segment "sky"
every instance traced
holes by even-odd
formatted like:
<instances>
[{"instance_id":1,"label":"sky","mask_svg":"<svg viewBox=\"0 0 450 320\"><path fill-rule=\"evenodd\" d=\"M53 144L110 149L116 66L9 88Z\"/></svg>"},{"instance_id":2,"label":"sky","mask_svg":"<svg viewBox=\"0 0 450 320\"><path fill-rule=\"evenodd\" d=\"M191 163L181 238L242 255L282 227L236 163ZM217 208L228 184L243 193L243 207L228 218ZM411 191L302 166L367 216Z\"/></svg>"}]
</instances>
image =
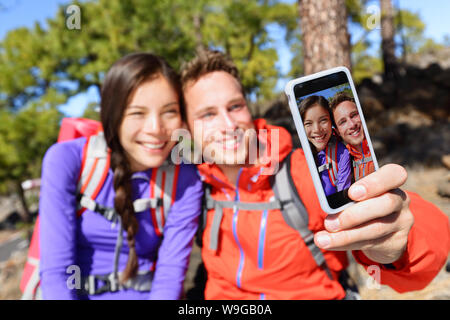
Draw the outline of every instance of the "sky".
<instances>
[{"instance_id":1,"label":"sky","mask_svg":"<svg viewBox=\"0 0 450 320\"><path fill-rule=\"evenodd\" d=\"M45 27L47 18L54 16L59 6L68 4L71 1L63 0L0 0L0 41L4 38L8 31L20 27L25 27L32 28L36 21ZM424 34L426 38L431 38L438 42L442 42L445 35L450 35L450 1L446 0L392 0L393 4L398 7L412 11L419 14L426 26ZM60 110L68 116L77 117L81 116L86 106L91 102L99 102L98 92L93 88L86 93L79 94L60 107ZM277 65L282 73L288 73L290 66L290 60L292 56L288 49L283 42L283 35L276 27L270 28L269 33L275 41L275 45L277 49L280 58ZM376 29L369 33L369 37L377 43L379 38L379 30ZM276 89L281 91L289 79L279 79ZM368 5L378 5L378 0L369 1ZM297 0L285 0L285 2L291 3ZM350 29L352 35L354 31Z\"/></svg>"}]
</instances>

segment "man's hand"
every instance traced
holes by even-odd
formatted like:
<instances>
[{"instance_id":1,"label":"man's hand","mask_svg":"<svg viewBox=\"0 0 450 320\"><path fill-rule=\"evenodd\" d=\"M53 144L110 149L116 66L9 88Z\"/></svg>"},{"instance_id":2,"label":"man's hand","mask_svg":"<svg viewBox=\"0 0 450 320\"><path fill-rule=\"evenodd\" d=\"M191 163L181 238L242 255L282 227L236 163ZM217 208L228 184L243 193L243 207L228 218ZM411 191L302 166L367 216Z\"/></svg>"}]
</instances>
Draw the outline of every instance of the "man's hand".
<instances>
[{"instance_id":1,"label":"man's hand","mask_svg":"<svg viewBox=\"0 0 450 320\"><path fill-rule=\"evenodd\" d=\"M350 198L357 203L337 214L327 216L325 220L325 227L327 231L318 232L315 236L315 242L319 247L329 250L341 251L348 250L361 250L369 259L382 264L393 263L401 257L407 246L408 234L414 222L413 216L409 209L410 200L406 193L399 188L407 180L407 172L403 167L393 164L388 164L371 174L354 183L350 188L348 193Z\"/></svg>"}]
</instances>

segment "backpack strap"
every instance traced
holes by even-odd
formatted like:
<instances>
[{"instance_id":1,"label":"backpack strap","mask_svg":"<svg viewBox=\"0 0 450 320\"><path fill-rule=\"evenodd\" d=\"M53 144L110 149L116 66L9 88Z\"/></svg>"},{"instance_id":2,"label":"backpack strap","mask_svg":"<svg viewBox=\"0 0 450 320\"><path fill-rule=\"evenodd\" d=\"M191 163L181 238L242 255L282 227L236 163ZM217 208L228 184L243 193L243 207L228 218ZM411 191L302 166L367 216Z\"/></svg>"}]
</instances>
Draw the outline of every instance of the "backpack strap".
<instances>
[{"instance_id":1,"label":"backpack strap","mask_svg":"<svg viewBox=\"0 0 450 320\"><path fill-rule=\"evenodd\" d=\"M356 161L353 161L353 167L358 166L361 164L364 164L372 161L372 156L368 156Z\"/></svg>"},{"instance_id":2,"label":"backpack strap","mask_svg":"<svg viewBox=\"0 0 450 320\"><path fill-rule=\"evenodd\" d=\"M328 175L330 178L331 184L335 187L336 187L337 177L338 168L337 161L337 143L336 139L333 139L329 142L332 142L327 145L327 152L328 150L327 158L327 162L331 163L331 170L328 170Z\"/></svg>"},{"instance_id":3,"label":"backpack strap","mask_svg":"<svg viewBox=\"0 0 450 320\"><path fill-rule=\"evenodd\" d=\"M332 182L333 187L336 187L337 175L338 171L337 158L337 140L335 136L333 135L330 139L330 140L326 147L325 152L326 158L326 162L322 165L318 167L318 172L320 173L326 170L328 170L328 174L331 184Z\"/></svg>"},{"instance_id":4,"label":"backpack strap","mask_svg":"<svg viewBox=\"0 0 450 320\"><path fill-rule=\"evenodd\" d=\"M26 285L23 294L21 298L21 300L40 300L40 297L38 295L38 289L40 292L40 278L39 271L40 273L39 263L39 259L28 257L27 262L29 264L33 266L34 268Z\"/></svg>"},{"instance_id":5,"label":"backpack strap","mask_svg":"<svg viewBox=\"0 0 450 320\"><path fill-rule=\"evenodd\" d=\"M359 165L367 163L372 161L372 156L367 156L369 157L365 157L359 160L354 160L352 161L352 165L355 169L355 181L359 180L360 178L360 172ZM362 172L362 176L364 177L364 172Z\"/></svg>"},{"instance_id":6,"label":"backpack strap","mask_svg":"<svg viewBox=\"0 0 450 320\"><path fill-rule=\"evenodd\" d=\"M223 208L233 208L234 211L239 210L258 210L262 211L266 210L281 209L281 204L279 200L275 200L268 202L251 202L229 201L217 200L213 199L209 192L205 193L206 201L206 211L214 208L214 214L211 228L210 233L210 249L216 251L218 246L218 240L219 230L223 215ZM205 221L205 216L204 218L203 224Z\"/></svg>"},{"instance_id":7,"label":"backpack strap","mask_svg":"<svg viewBox=\"0 0 450 320\"><path fill-rule=\"evenodd\" d=\"M293 151L286 157L277 173L273 178L272 183L272 188L277 199L281 201L282 205L282 209L281 209L284 219L289 226L298 231L303 240L311 253L318 266L321 266L330 278L333 279L322 252L314 243L314 235L308 227L309 217L307 210L299 196L291 174L291 158Z\"/></svg>"},{"instance_id":8,"label":"backpack strap","mask_svg":"<svg viewBox=\"0 0 450 320\"><path fill-rule=\"evenodd\" d=\"M111 273L103 275L91 275L81 278L81 287L79 291L80 294L97 295L106 292L115 292L119 290L126 289L132 289L139 292L146 291L150 291L151 289L154 272L152 271L139 271L136 276L126 281L124 284L120 283L120 277L121 273Z\"/></svg>"},{"instance_id":9,"label":"backpack strap","mask_svg":"<svg viewBox=\"0 0 450 320\"><path fill-rule=\"evenodd\" d=\"M87 140L87 142L83 151L83 160L77 187L77 199L79 200L77 206L77 215L79 218L86 208L92 209L94 205L90 200L94 200L101 189L106 179L110 165L110 156L105 139L104 138L103 132L99 132L97 135L91 136ZM85 206L81 204L82 199Z\"/></svg>"},{"instance_id":10,"label":"backpack strap","mask_svg":"<svg viewBox=\"0 0 450 320\"><path fill-rule=\"evenodd\" d=\"M331 164L327 162L326 163L318 167L318 172L320 173L326 170L329 170L331 168Z\"/></svg>"},{"instance_id":11,"label":"backpack strap","mask_svg":"<svg viewBox=\"0 0 450 320\"><path fill-rule=\"evenodd\" d=\"M97 212L103 215L107 220L112 222L117 220L117 214L114 208L106 207L96 202L95 199L102 187L106 179L110 165L110 156L104 136L102 131L96 135L89 137L83 151L83 160L77 187L77 215L79 216L87 209ZM162 236L165 222L171 206L175 200L177 183L180 166L167 161L160 167L154 169L152 173L151 186L151 194L149 198L138 199L133 202L134 212L141 212L151 208L156 234Z\"/></svg>"},{"instance_id":12,"label":"backpack strap","mask_svg":"<svg viewBox=\"0 0 450 320\"><path fill-rule=\"evenodd\" d=\"M209 204L211 197L211 187L208 183L202 182L202 188L204 191L204 193L202 197L202 212L200 216L199 217L199 226L197 229L195 239L196 243L199 247L203 247L203 231L205 230L206 226L207 213L209 209L208 210L207 201ZM212 208L213 206L214 205L210 206Z\"/></svg>"},{"instance_id":13,"label":"backpack strap","mask_svg":"<svg viewBox=\"0 0 450 320\"><path fill-rule=\"evenodd\" d=\"M326 149L327 153L326 155L326 159L327 163L331 163L328 170L328 174L333 187L336 187L338 169L337 160L337 141L335 137L333 136L329 143L327 144Z\"/></svg>"},{"instance_id":14,"label":"backpack strap","mask_svg":"<svg viewBox=\"0 0 450 320\"><path fill-rule=\"evenodd\" d=\"M180 167L180 165L175 165L169 162L165 162L161 167L152 169L152 177L150 183L150 199L141 199L142 203L146 203L146 206L151 208L152 221L155 228L155 231L158 236L162 236L164 227L166 221L171 207L176 198L176 191L177 183Z\"/></svg>"}]
</instances>

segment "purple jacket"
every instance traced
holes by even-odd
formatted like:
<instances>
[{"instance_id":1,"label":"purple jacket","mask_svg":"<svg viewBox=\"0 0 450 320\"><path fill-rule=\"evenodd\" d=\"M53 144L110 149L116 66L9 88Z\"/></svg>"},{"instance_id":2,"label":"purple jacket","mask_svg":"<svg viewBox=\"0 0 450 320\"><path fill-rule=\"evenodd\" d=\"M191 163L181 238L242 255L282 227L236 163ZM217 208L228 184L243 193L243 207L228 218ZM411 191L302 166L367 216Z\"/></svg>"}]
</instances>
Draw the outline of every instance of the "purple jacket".
<instances>
[{"instance_id":1,"label":"purple jacket","mask_svg":"<svg viewBox=\"0 0 450 320\"><path fill-rule=\"evenodd\" d=\"M179 173L175 201L170 210L164 229L164 241L155 234L149 210L135 214L139 224L136 240L136 248L138 256L139 270L149 270L157 256L156 268L150 292L139 292L131 289L86 296L79 296L74 289L68 289L67 280L73 273L66 273L68 266L75 265L80 268L82 276L107 274L113 272L114 262L114 252L119 226L110 222L98 213L87 210L77 219L76 214L76 185L81 166L82 149L86 142L86 137L53 145L47 152L43 161L39 210L40 214L40 267L41 287L44 299L179 299L182 293L184 277L189 261L193 237L197 229L199 215L201 211L202 185L195 166L181 164ZM104 184L96 199L99 204L113 208L114 201L113 176L111 168ZM152 169L134 174L146 175L148 179L132 179L133 200L150 196L149 185ZM124 231L124 239L119 258L118 271L123 271L126 265L129 250Z\"/></svg>"},{"instance_id":2,"label":"purple jacket","mask_svg":"<svg viewBox=\"0 0 450 320\"><path fill-rule=\"evenodd\" d=\"M352 175L351 158L349 152L345 146L342 142L338 142L337 149L337 153L338 171L337 176L336 187L333 187L328 174L328 170L323 171L319 174L321 179L322 185L324 187L325 195L327 196L343 190L349 188L351 184L351 173ZM320 166L326 163L326 158L325 149L317 153L317 165Z\"/></svg>"}]
</instances>

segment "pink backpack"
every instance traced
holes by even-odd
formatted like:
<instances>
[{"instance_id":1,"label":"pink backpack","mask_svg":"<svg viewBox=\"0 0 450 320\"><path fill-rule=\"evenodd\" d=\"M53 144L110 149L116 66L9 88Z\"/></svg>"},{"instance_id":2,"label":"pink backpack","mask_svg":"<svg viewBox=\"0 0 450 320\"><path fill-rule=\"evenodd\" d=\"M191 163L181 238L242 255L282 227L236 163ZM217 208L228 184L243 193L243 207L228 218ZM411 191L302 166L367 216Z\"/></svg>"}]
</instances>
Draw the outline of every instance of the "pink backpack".
<instances>
[{"instance_id":1,"label":"pink backpack","mask_svg":"<svg viewBox=\"0 0 450 320\"><path fill-rule=\"evenodd\" d=\"M34 228L29 248L27 261L25 265L20 284L20 288L23 294L22 299L37 299L41 298L39 284L40 286L39 269L40 252L39 245L39 217L37 217ZM58 142L66 141L78 138L84 136L89 137L101 131L101 123L94 120L78 118L63 118L58 138Z\"/></svg>"}]
</instances>

